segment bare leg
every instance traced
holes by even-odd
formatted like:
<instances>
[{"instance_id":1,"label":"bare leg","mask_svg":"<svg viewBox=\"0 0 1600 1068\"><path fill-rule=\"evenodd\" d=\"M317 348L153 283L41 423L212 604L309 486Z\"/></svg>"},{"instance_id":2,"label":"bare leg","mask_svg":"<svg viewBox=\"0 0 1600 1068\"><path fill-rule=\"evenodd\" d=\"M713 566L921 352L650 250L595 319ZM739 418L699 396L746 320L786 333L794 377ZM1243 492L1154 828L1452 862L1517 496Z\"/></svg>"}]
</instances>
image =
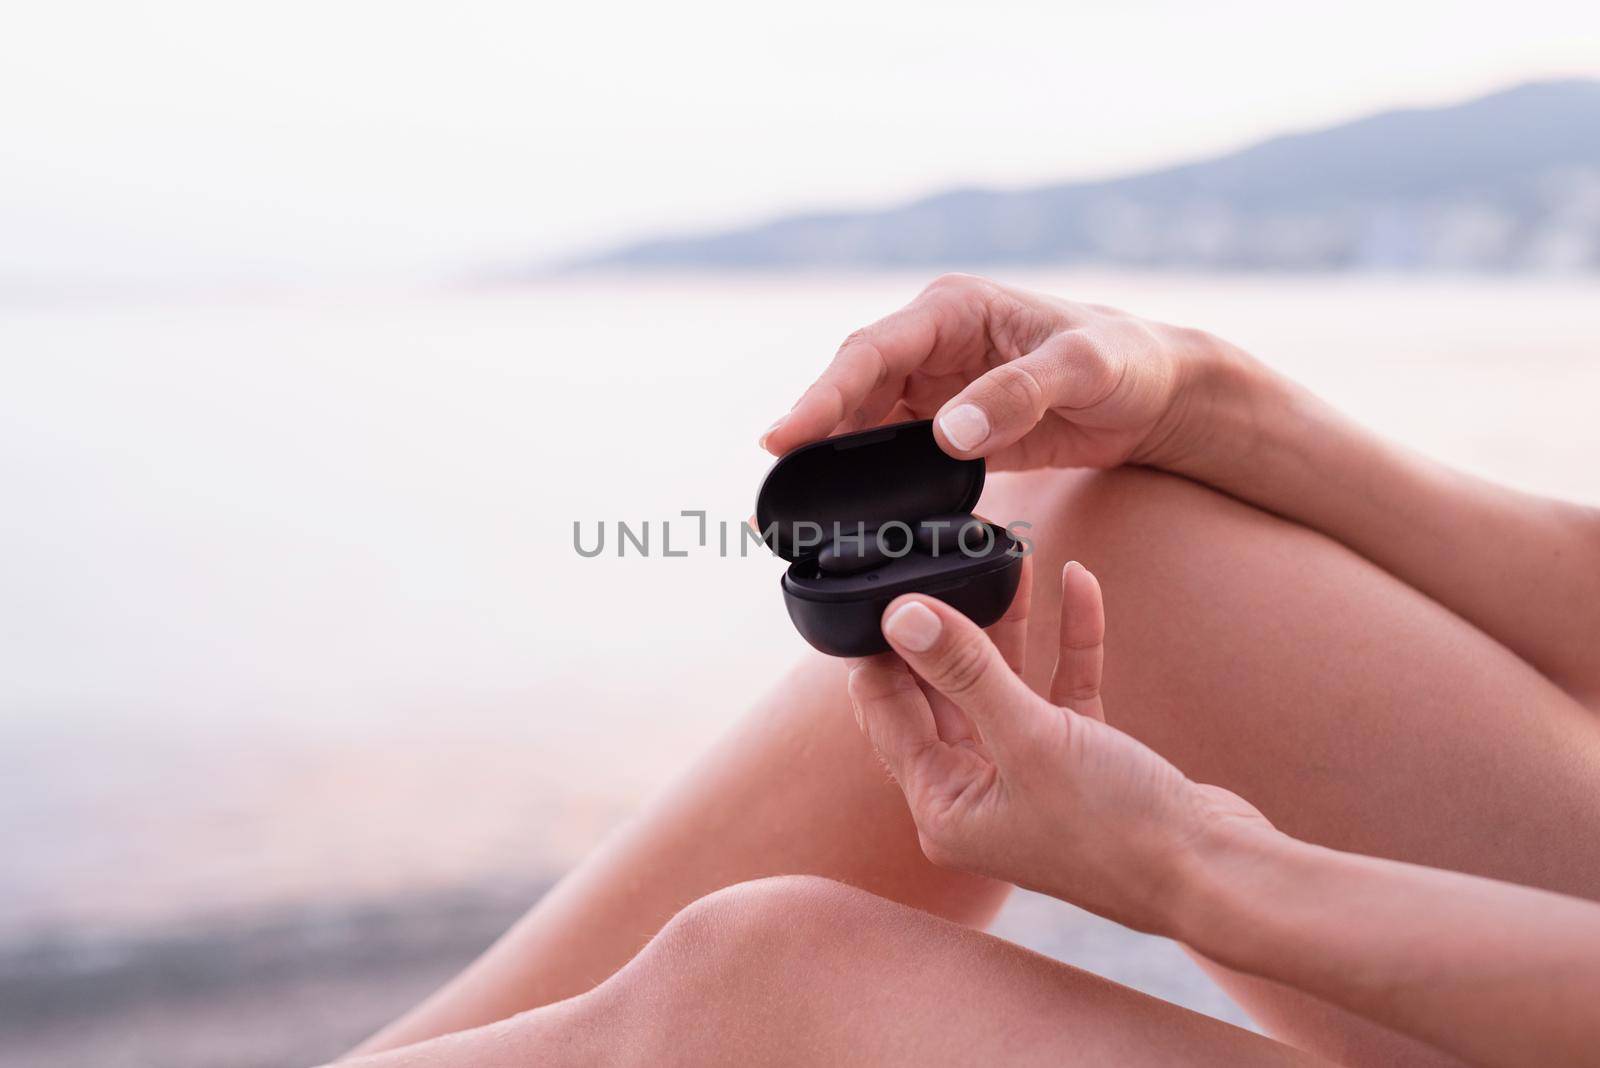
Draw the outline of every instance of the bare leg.
<instances>
[{"instance_id":1,"label":"bare leg","mask_svg":"<svg viewBox=\"0 0 1600 1068\"><path fill-rule=\"evenodd\" d=\"M1036 576L1055 576L1067 558L1079 558L1102 580L1109 619L1104 692L1111 722L1160 751L1193 778L1222 785L1246 797L1289 834L1334 847L1458 870L1593 898L1600 890L1600 722L1512 653L1432 601L1329 539L1176 477L1133 469L1066 477L1041 496L1036 479L999 480L986 506L991 517L1031 516L1039 536ZM1223 976L1224 985L1273 1033L1347 1063L1418 1063L1431 1055L1406 1040L1297 994L1251 979ZM1054 646L1057 588L1045 578L1036 584L1030 667L1038 686L1042 652Z\"/></svg>"},{"instance_id":2,"label":"bare leg","mask_svg":"<svg viewBox=\"0 0 1600 1068\"><path fill-rule=\"evenodd\" d=\"M803 1064L1298 1065L1323 1063L1271 1040L1151 998L976 932L821 878L788 878L741 884L703 899L680 914L626 967L591 993L493 1025L374 1058L369 1068L431 1068L464 1064L501 1068L537 1063L674 1064Z\"/></svg>"},{"instance_id":3,"label":"bare leg","mask_svg":"<svg viewBox=\"0 0 1600 1068\"><path fill-rule=\"evenodd\" d=\"M1041 689L1054 643L1055 575L1066 558L1078 557L1102 578L1110 619L1105 688L1112 719L1198 778L1239 791L1289 833L1336 847L1427 863L1595 898L1600 886L1600 734L1593 716L1492 640L1404 584L1321 536L1178 478L1138 470L996 478L981 510L994 520L1033 520L1039 556L1030 680ZM963 922L985 923L1003 898L1005 888L933 869L922 859L902 800L862 741L847 709L840 665L818 659L804 663L748 721L666 797L576 871L455 985L366 1048L380 1048L474 1025L586 990L612 974L684 904L732 882L778 873L821 873ZM1223 981L1274 1032L1334 1058L1380 1062L1427 1056L1414 1044L1310 1000L1241 977Z\"/></svg>"},{"instance_id":4,"label":"bare leg","mask_svg":"<svg viewBox=\"0 0 1600 1068\"><path fill-rule=\"evenodd\" d=\"M673 788L609 840L544 898L490 950L443 991L360 1047L362 1052L383 1049L490 1022L589 990L623 966L684 906L724 886L769 875L822 874L962 923L984 925L994 916L1010 887L975 877L936 869L924 859L902 797L856 727L845 692L843 662L816 656L799 664L732 734L702 758Z\"/></svg>"}]
</instances>

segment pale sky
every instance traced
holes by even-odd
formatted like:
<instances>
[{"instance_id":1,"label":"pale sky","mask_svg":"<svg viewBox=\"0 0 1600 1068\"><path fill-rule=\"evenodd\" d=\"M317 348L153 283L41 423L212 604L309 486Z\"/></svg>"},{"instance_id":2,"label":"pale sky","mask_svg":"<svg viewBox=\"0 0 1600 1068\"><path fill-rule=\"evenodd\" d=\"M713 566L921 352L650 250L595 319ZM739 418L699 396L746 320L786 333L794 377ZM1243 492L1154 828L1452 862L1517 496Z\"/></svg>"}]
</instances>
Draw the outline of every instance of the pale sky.
<instances>
[{"instance_id":1,"label":"pale sky","mask_svg":"<svg viewBox=\"0 0 1600 1068\"><path fill-rule=\"evenodd\" d=\"M1600 4L1528 1L1491 7L1453 3L1064 3L830 2L779 5L716 1L626 5L459 2L52 2L11 7L0 33L0 278L236 279L449 273L484 264L543 261L631 236L747 222L795 209L874 206L964 183L1012 186L1121 172L1228 149L1276 132L1325 124L1394 105L1443 103L1533 78L1600 74Z\"/></svg>"}]
</instances>

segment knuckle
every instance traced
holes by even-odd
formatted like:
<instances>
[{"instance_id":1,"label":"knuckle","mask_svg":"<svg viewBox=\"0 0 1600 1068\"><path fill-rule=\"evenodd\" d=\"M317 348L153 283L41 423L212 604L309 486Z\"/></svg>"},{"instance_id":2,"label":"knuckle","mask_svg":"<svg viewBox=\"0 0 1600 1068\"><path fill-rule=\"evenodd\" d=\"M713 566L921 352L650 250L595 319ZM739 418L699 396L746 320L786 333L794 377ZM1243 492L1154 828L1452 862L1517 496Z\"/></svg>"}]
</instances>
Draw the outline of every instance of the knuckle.
<instances>
[{"instance_id":1,"label":"knuckle","mask_svg":"<svg viewBox=\"0 0 1600 1068\"><path fill-rule=\"evenodd\" d=\"M874 705L879 702L891 702L918 696L917 682L905 668L888 668L875 664L865 664L853 669L845 680L845 691L857 705Z\"/></svg>"},{"instance_id":2,"label":"knuckle","mask_svg":"<svg viewBox=\"0 0 1600 1068\"><path fill-rule=\"evenodd\" d=\"M843 340L838 347L837 352L841 354L853 348L872 344L870 340L870 327L861 327L850 332Z\"/></svg>"},{"instance_id":3,"label":"knuckle","mask_svg":"<svg viewBox=\"0 0 1600 1068\"><path fill-rule=\"evenodd\" d=\"M905 752L907 763L914 768L941 745L940 741L936 735L931 734L924 737L917 738L906 747Z\"/></svg>"},{"instance_id":4,"label":"knuckle","mask_svg":"<svg viewBox=\"0 0 1600 1068\"><path fill-rule=\"evenodd\" d=\"M1107 339L1096 337L1090 339L1088 364L1092 380L1107 391L1115 386L1122 363L1120 356L1122 350Z\"/></svg>"},{"instance_id":5,"label":"knuckle","mask_svg":"<svg viewBox=\"0 0 1600 1068\"><path fill-rule=\"evenodd\" d=\"M903 691L903 677L898 673L890 674L871 665L853 668L847 678L846 692L853 703L861 705L892 698Z\"/></svg>"},{"instance_id":6,"label":"knuckle","mask_svg":"<svg viewBox=\"0 0 1600 1068\"><path fill-rule=\"evenodd\" d=\"M1086 701L1099 695L1100 689L1098 683L1078 683L1067 686L1064 697L1067 701Z\"/></svg>"},{"instance_id":7,"label":"knuckle","mask_svg":"<svg viewBox=\"0 0 1600 1068\"><path fill-rule=\"evenodd\" d=\"M992 395L998 396L1005 409L1040 415L1046 406L1046 397L1044 389L1030 370L1016 363L1008 363L992 371L989 376Z\"/></svg>"},{"instance_id":8,"label":"knuckle","mask_svg":"<svg viewBox=\"0 0 1600 1068\"><path fill-rule=\"evenodd\" d=\"M864 371L871 380L871 389L881 386L888 377L888 361L878 342L879 333L877 324L854 331L846 337L837 350L833 363L824 377L833 380L858 379Z\"/></svg>"},{"instance_id":9,"label":"knuckle","mask_svg":"<svg viewBox=\"0 0 1600 1068\"><path fill-rule=\"evenodd\" d=\"M1070 366L1070 375L1082 385L1083 403L1098 402L1113 392L1120 377L1120 366L1117 348L1098 332L1086 331L1074 331L1063 337L1063 354Z\"/></svg>"},{"instance_id":10,"label":"knuckle","mask_svg":"<svg viewBox=\"0 0 1600 1068\"><path fill-rule=\"evenodd\" d=\"M1128 346L1136 351L1143 351L1155 348L1161 343L1154 324L1139 318L1132 318L1122 324Z\"/></svg>"},{"instance_id":11,"label":"knuckle","mask_svg":"<svg viewBox=\"0 0 1600 1068\"><path fill-rule=\"evenodd\" d=\"M937 277L924 288L917 301L921 303L944 303L955 307L988 308L995 303L999 288L994 282L981 276L957 272L947 272Z\"/></svg>"},{"instance_id":12,"label":"knuckle","mask_svg":"<svg viewBox=\"0 0 1600 1068\"><path fill-rule=\"evenodd\" d=\"M943 293L959 292L965 292L975 287L981 280L972 275L959 272L946 272L933 279L923 290L923 296L930 296Z\"/></svg>"},{"instance_id":13,"label":"knuckle","mask_svg":"<svg viewBox=\"0 0 1600 1068\"><path fill-rule=\"evenodd\" d=\"M952 696L971 692L978 687L989 669L990 660L981 644L971 640L959 642L949 649L939 665L938 687Z\"/></svg>"},{"instance_id":14,"label":"knuckle","mask_svg":"<svg viewBox=\"0 0 1600 1068\"><path fill-rule=\"evenodd\" d=\"M1107 364L1109 360L1109 348L1104 338L1097 332L1090 330L1076 330L1065 336L1067 350L1073 360L1081 367L1090 367Z\"/></svg>"},{"instance_id":15,"label":"knuckle","mask_svg":"<svg viewBox=\"0 0 1600 1068\"><path fill-rule=\"evenodd\" d=\"M1105 635L1105 624L1103 616L1098 618L1080 619L1072 619L1069 626L1064 626L1059 641L1060 649L1064 652L1076 654L1092 654L1103 646Z\"/></svg>"}]
</instances>

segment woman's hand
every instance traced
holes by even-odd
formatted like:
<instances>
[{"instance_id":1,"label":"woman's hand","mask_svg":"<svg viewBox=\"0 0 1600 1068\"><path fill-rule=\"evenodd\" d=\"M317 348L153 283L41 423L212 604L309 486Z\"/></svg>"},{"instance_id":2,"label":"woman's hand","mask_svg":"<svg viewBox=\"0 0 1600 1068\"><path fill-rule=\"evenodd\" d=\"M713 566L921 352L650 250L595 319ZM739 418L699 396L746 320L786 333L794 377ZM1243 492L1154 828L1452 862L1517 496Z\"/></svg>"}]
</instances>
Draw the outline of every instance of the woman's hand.
<instances>
[{"instance_id":1,"label":"woman's hand","mask_svg":"<svg viewBox=\"0 0 1600 1068\"><path fill-rule=\"evenodd\" d=\"M938 279L906 307L848 337L829 366L789 412L764 434L761 444L777 456L810 441L887 422L935 417L936 436L946 452L959 457L984 456L996 470L1054 466L1109 467L1131 461L1195 474L1203 444L1213 436L1206 417L1215 397L1229 391L1218 383L1255 367L1243 354L1206 334L1149 321L1107 307L1074 303L968 276L952 275Z\"/></svg>"},{"instance_id":2,"label":"woman's hand","mask_svg":"<svg viewBox=\"0 0 1600 1068\"><path fill-rule=\"evenodd\" d=\"M1027 597L989 637L952 608L922 595L901 596L885 611L884 631L895 651L856 663L849 688L858 719L905 793L926 854L934 863L1007 880L1077 904L1131 927L1176 938L1223 965L1303 991L1479 1065L1595 1064L1600 1044L1600 1016L1592 1011L1600 980L1600 904L1530 888L1310 845L1277 832L1252 806L1224 789L1193 783L1162 757L1100 719L1101 606L1098 584L1081 566L1069 563L1063 575L1061 645L1049 702L1032 693L1015 673Z\"/></svg>"},{"instance_id":3,"label":"woman's hand","mask_svg":"<svg viewBox=\"0 0 1600 1068\"><path fill-rule=\"evenodd\" d=\"M926 855L935 863L1005 880L1055 896L1138 929L1170 934L1196 851L1215 829L1275 831L1252 806L1223 789L1194 783L1158 754L1104 722L1099 691L1104 623L1099 585L1088 571L1074 562L1063 571L1060 650L1047 702L1018 678L1020 642L1011 640L1026 613L1026 583L1008 619L994 630L1009 656L959 612L928 596L910 595L895 600L884 614L884 632L895 652L856 662L848 689L858 720L906 795Z\"/></svg>"}]
</instances>

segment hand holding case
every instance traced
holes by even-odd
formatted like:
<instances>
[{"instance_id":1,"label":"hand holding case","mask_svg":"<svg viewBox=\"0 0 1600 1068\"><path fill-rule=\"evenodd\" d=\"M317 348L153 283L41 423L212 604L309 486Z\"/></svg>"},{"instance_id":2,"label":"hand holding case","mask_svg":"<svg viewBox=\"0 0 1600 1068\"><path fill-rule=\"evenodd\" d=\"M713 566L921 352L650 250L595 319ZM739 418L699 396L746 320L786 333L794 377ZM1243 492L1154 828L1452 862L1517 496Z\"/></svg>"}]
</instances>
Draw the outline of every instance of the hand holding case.
<instances>
[{"instance_id":1,"label":"hand holding case","mask_svg":"<svg viewBox=\"0 0 1600 1068\"><path fill-rule=\"evenodd\" d=\"M799 633L816 649L834 656L865 656L889 649L881 633L881 617L891 600L908 592L924 593L946 602L983 627L1002 618L1017 590L1024 553L1022 544L1001 527L985 522L990 537L982 544L963 544L961 552L935 556L911 546L911 534L923 518L968 514L977 503L986 477L983 459L962 460L949 456L937 445L930 421L921 419L818 441L790 452L775 463L761 485L756 510L757 525L772 551L791 563L781 581L786 608ZM898 555L881 565L846 574L826 574L818 565L818 555L840 536L876 539Z\"/></svg>"}]
</instances>

